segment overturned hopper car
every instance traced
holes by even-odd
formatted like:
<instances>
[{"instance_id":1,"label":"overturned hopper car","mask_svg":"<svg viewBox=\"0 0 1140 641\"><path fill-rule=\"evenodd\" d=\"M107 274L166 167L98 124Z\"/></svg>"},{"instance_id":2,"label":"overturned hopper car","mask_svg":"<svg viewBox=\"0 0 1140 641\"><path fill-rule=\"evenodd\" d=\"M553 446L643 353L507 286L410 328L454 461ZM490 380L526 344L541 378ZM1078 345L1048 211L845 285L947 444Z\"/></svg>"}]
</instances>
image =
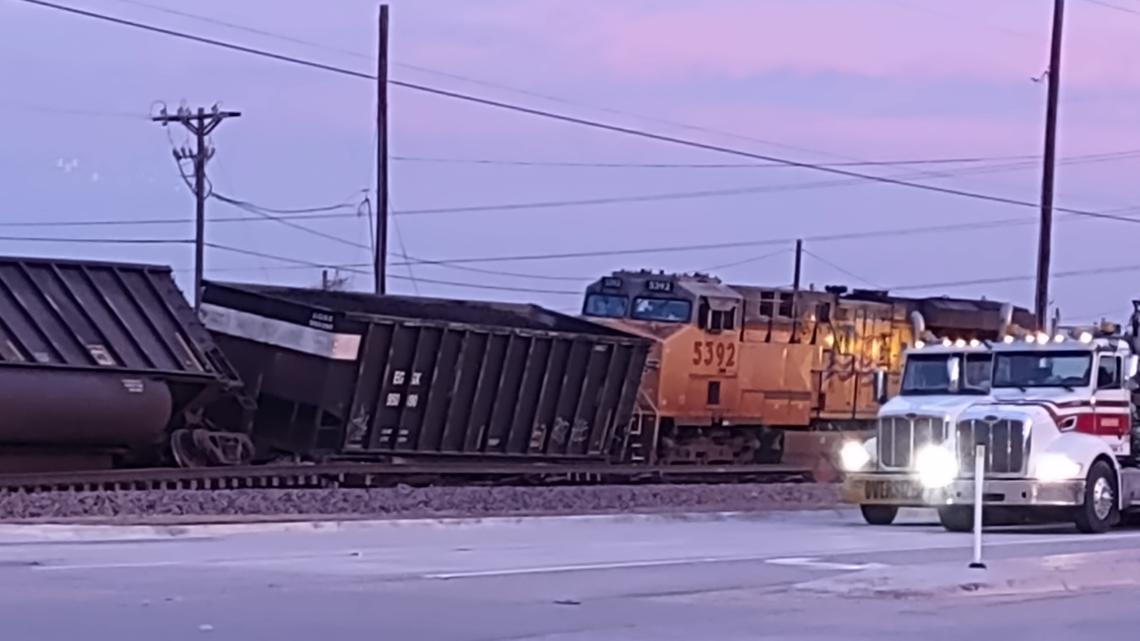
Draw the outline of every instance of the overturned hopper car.
<instances>
[{"instance_id":1,"label":"overturned hopper car","mask_svg":"<svg viewBox=\"0 0 1140 641\"><path fill-rule=\"evenodd\" d=\"M526 461L612 461L621 459L650 342L624 332L534 306L366 294L210 281L204 289L202 318L256 397L258 406L253 432L260 460L287 458L311 460L494 459Z\"/></svg>"},{"instance_id":2,"label":"overturned hopper car","mask_svg":"<svg viewBox=\"0 0 1140 641\"><path fill-rule=\"evenodd\" d=\"M843 431L872 429L878 408L873 389L873 372L880 367L887 370L892 390L897 389L904 349L916 340L911 321L921 315L928 330L963 340L997 338L1004 322L1033 327L1033 316L1026 310L987 300L899 297L883 292L830 287L820 291L731 285L709 275L656 273L644 271L619 271L593 282L586 291L583 314L598 321L648 338L654 341L635 415L632 455L639 460L664 463L728 463L781 462L814 465L814 457L841 440Z\"/></svg>"},{"instance_id":3,"label":"overturned hopper car","mask_svg":"<svg viewBox=\"0 0 1140 641\"><path fill-rule=\"evenodd\" d=\"M168 266L35 258L0 257L0 469L6 472L101 468L136 465L236 464L244 462L252 452L242 430L249 407L237 375L178 290ZM225 430L209 422L205 415L226 418Z\"/></svg>"}]
</instances>

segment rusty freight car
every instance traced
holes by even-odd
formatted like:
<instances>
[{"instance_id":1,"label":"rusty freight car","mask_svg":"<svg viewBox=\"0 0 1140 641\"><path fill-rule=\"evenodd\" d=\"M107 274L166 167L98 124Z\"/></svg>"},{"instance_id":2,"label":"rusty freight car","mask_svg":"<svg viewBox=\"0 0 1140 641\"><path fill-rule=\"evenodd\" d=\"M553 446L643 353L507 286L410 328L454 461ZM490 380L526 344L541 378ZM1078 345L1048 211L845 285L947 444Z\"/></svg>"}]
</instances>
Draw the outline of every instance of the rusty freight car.
<instances>
[{"instance_id":1,"label":"rusty freight car","mask_svg":"<svg viewBox=\"0 0 1140 641\"><path fill-rule=\"evenodd\" d=\"M252 452L243 421L251 409L237 375L183 297L166 266L40 258L0 257L0 470L7 472L105 468L136 465L238 464L246 461ZM208 421L207 416L224 419L224 430Z\"/></svg>"},{"instance_id":2,"label":"rusty freight car","mask_svg":"<svg viewBox=\"0 0 1140 641\"><path fill-rule=\"evenodd\" d=\"M203 319L256 396L258 408L253 431L259 459L298 458L309 460L469 460L610 462L621 458L650 341L628 333L534 306L353 293L257 285L210 282L204 290Z\"/></svg>"},{"instance_id":3,"label":"rusty freight car","mask_svg":"<svg viewBox=\"0 0 1140 641\"><path fill-rule=\"evenodd\" d=\"M818 435L871 428L878 408L872 389L872 371L883 366L897 388L903 350L914 341L911 319L916 311L935 334L966 340L996 338L1003 319L1001 302L939 298L902 298L883 292L830 287L820 291L729 285L712 276L620 271L595 281L586 291L582 313L602 323L638 334L654 341L635 413L633 458L660 463L747 463L779 461L810 464L831 439ZM1032 316L1025 310L1011 307L1015 324L1032 326Z\"/></svg>"}]
</instances>

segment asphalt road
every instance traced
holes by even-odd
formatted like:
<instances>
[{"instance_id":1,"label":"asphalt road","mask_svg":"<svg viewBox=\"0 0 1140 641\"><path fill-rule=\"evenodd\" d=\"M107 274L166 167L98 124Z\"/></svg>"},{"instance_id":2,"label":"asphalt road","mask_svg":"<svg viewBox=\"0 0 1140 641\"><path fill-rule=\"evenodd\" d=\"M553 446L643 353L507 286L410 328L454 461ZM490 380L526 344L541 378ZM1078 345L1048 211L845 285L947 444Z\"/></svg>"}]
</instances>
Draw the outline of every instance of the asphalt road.
<instances>
[{"instance_id":1,"label":"asphalt road","mask_svg":"<svg viewBox=\"0 0 1140 641\"><path fill-rule=\"evenodd\" d=\"M418 523L391 525L354 524L314 531L301 527L240 533L188 532L177 536L104 533L73 540L70 531L0 529L0 614L4 640L214 639L296 641L326 638L442 641L459 640L640 641L770 639L958 639L974 634L981 639L1087 638L1132 630L1139 591L1127 586L1062 596L1027 595L987 599L858 599L802 593L793 587L803 582L865 570L969 561L971 537L943 532L931 516L919 513L890 528L865 526L851 510L721 517L532 519L457 525ZM1099 536L1080 536L1068 528L1009 528L987 534L986 555L992 566L1006 559L1133 548L1140 544L1140 529L1123 529Z\"/></svg>"}]
</instances>

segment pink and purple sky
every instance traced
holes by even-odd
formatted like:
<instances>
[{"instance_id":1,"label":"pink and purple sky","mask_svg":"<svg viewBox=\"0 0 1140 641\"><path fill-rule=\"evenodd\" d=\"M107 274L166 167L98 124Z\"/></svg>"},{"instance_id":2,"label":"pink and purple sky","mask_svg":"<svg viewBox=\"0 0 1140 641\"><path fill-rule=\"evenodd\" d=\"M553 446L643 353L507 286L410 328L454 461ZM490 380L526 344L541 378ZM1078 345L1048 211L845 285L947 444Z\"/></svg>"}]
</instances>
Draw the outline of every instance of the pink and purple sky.
<instances>
[{"instance_id":1,"label":"pink and purple sky","mask_svg":"<svg viewBox=\"0 0 1140 641\"><path fill-rule=\"evenodd\" d=\"M1051 4L1042 0L621 0L395 0L392 4L392 78L806 162L1038 155L1041 151L1045 85L1033 81L1047 66ZM276 208L316 207L349 199L373 183L374 128L372 83L118 27L9 0L0 4L0 113L6 123L0 161L4 208L0 250L9 254L66 255L169 263L186 288L192 250L178 245L109 245L20 241L13 237L189 238L192 201L176 173L166 132L144 118L153 104L222 105L245 113L217 130L211 176L217 192ZM805 283L887 287L900 292L984 296L1032 305L1032 279L1035 267L1036 211L875 183L811 186L836 176L789 168L642 168L522 166L394 160L391 202L395 211L749 188L733 195L582 206L397 216L392 248L422 259L473 258L812 237L886 229L977 223L954 231L853 240L807 241ZM399 157L614 163L739 163L742 159L494 110L392 87L391 153ZM368 72L373 70L376 4L369 0L199 0L58 0L62 3ZM728 281L784 285L791 277L791 245L466 264L493 274L452 266L393 267L393 292L531 301L571 311L588 280L620 267L689 270L739 263L716 271ZM1140 150L1140 45L1140 1L1115 0L1123 10L1073 0L1067 19L1059 152L1063 158ZM1055 232L1055 272L1106 271L1057 277L1052 296L1067 320L1124 315L1139 289L1138 225L1061 215ZM1107 158L1079 158L1058 168L1058 206L1140 217L1139 152ZM322 264L367 264L370 252L265 221L222 222L209 228L211 242ZM1030 201L1039 197L1039 162L860 168L863 172ZM207 273L218 278L316 284L320 270L211 249ZM302 223L367 246L370 229L365 219L343 217ZM16 223L184 218L184 223L140 226L10 226ZM155 6L197 14L323 45L316 47L158 11ZM430 279L549 292L496 291L437 284ZM224 219L252 215L213 201L209 215ZM366 290L371 276L357 274L351 286ZM922 287L989 278L1000 282Z\"/></svg>"}]
</instances>

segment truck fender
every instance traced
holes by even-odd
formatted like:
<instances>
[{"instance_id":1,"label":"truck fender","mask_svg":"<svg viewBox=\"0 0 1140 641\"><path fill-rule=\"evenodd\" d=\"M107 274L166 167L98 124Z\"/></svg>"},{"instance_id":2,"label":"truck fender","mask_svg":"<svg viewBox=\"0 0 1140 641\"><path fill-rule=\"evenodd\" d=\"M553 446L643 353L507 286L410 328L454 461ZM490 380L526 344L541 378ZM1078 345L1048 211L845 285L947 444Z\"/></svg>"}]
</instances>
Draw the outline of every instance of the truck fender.
<instances>
[{"instance_id":1,"label":"truck fender","mask_svg":"<svg viewBox=\"0 0 1140 641\"><path fill-rule=\"evenodd\" d=\"M1055 453L1063 454L1082 465L1082 474L1087 474L1094 461L1100 458L1105 460L1112 466L1117 482L1117 497L1123 509L1124 493L1120 485L1121 476L1119 463L1114 453L1105 441L1095 436L1078 433L1063 433L1037 454L1041 455Z\"/></svg>"}]
</instances>

